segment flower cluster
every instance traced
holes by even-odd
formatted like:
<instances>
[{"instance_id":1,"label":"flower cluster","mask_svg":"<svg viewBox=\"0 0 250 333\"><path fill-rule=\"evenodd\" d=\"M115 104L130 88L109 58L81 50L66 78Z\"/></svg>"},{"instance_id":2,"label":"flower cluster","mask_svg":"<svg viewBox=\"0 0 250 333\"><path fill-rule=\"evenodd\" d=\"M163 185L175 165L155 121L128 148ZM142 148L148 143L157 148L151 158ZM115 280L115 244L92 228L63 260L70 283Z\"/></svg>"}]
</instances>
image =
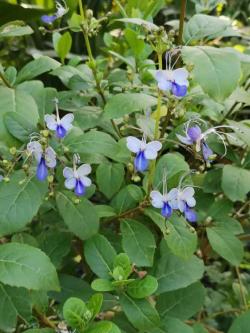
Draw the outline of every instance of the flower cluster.
<instances>
[{"instance_id":1,"label":"flower cluster","mask_svg":"<svg viewBox=\"0 0 250 333\"><path fill-rule=\"evenodd\" d=\"M55 20L60 18L65 15L68 11L69 10L66 6L66 5L64 6L58 2L56 2L56 7L57 11L52 15L45 15L41 16L41 20L45 23L48 24L52 24Z\"/></svg>"}]
</instances>

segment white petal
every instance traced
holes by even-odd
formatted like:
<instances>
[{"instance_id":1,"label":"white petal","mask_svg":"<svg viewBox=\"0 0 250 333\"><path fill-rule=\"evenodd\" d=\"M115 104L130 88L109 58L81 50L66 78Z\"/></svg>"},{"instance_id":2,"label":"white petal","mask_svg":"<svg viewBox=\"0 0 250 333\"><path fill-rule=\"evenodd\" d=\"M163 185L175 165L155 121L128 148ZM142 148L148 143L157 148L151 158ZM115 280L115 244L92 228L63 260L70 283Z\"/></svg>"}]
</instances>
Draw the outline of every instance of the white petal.
<instances>
[{"instance_id":1,"label":"white petal","mask_svg":"<svg viewBox=\"0 0 250 333\"><path fill-rule=\"evenodd\" d=\"M196 201L194 197L190 197L192 198L188 198L186 201L188 206L190 207L194 207L196 205Z\"/></svg>"},{"instance_id":2,"label":"white petal","mask_svg":"<svg viewBox=\"0 0 250 333\"><path fill-rule=\"evenodd\" d=\"M72 178L74 176L74 172L72 168L66 167L63 169L63 176L66 178Z\"/></svg>"},{"instance_id":3,"label":"white petal","mask_svg":"<svg viewBox=\"0 0 250 333\"><path fill-rule=\"evenodd\" d=\"M149 143L146 146L146 148L144 152L146 160L147 159L155 159L157 156L157 152L162 148L162 144L158 141L153 141Z\"/></svg>"},{"instance_id":4,"label":"white petal","mask_svg":"<svg viewBox=\"0 0 250 333\"><path fill-rule=\"evenodd\" d=\"M91 173L91 166L88 164L84 164L82 165L77 169L77 173L79 177L83 177Z\"/></svg>"},{"instance_id":5,"label":"white petal","mask_svg":"<svg viewBox=\"0 0 250 333\"><path fill-rule=\"evenodd\" d=\"M167 195L168 201L170 206L174 209L178 209L178 192L179 192L177 188L172 188L174 189L171 189L169 193Z\"/></svg>"},{"instance_id":6,"label":"white petal","mask_svg":"<svg viewBox=\"0 0 250 333\"><path fill-rule=\"evenodd\" d=\"M85 187L89 187L92 183L91 179L85 176L81 176L80 179L82 183Z\"/></svg>"},{"instance_id":7,"label":"white petal","mask_svg":"<svg viewBox=\"0 0 250 333\"><path fill-rule=\"evenodd\" d=\"M45 159L47 167L52 168L54 168L56 165L56 154L54 150L50 147L47 147L45 151Z\"/></svg>"},{"instance_id":8,"label":"white petal","mask_svg":"<svg viewBox=\"0 0 250 333\"><path fill-rule=\"evenodd\" d=\"M176 84L181 85L188 86L189 84L187 79L189 74L187 70L184 68L179 68L173 71L173 78Z\"/></svg>"},{"instance_id":9,"label":"white petal","mask_svg":"<svg viewBox=\"0 0 250 333\"><path fill-rule=\"evenodd\" d=\"M69 130L73 127L72 123L74 119L74 115L71 113L69 113L63 117L60 121L60 123L64 128L64 129L68 131Z\"/></svg>"},{"instance_id":10,"label":"white petal","mask_svg":"<svg viewBox=\"0 0 250 333\"><path fill-rule=\"evenodd\" d=\"M67 178L64 183L66 188L72 190L70 189L74 189L76 185L76 179L73 177L69 178Z\"/></svg>"},{"instance_id":11,"label":"white petal","mask_svg":"<svg viewBox=\"0 0 250 333\"><path fill-rule=\"evenodd\" d=\"M182 213L184 211L185 207L185 201L179 199L178 202L178 208Z\"/></svg>"},{"instance_id":12,"label":"white petal","mask_svg":"<svg viewBox=\"0 0 250 333\"><path fill-rule=\"evenodd\" d=\"M190 138L182 136L178 134L176 134L176 135L180 142L181 142L185 144L190 145L192 144L192 140Z\"/></svg>"},{"instance_id":13,"label":"white petal","mask_svg":"<svg viewBox=\"0 0 250 333\"><path fill-rule=\"evenodd\" d=\"M57 126L56 116L52 114L53 115L46 114L44 117L44 119L46 123L47 128L51 130L56 130Z\"/></svg>"},{"instance_id":14,"label":"white petal","mask_svg":"<svg viewBox=\"0 0 250 333\"><path fill-rule=\"evenodd\" d=\"M191 197L193 197L193 196L195 192L193 188L194 187L187 187L182 191L181 195L181 199L184 200L186 200Z\"/></svg>"},{"instance_id":15,"label":"white petal","mask_svg":"<svg viewBox=\"0 0 250 333\"><path fill-rule=\"evenodd\" d=\"M150 193L150 197L152 202L152 206L156 208L162 208L164 204L163 199L164 201L163 195L158 191L153 191Z\"/></svg>"},{"instance_id":16,"label":"white petal","mask_svg":"<svg viewBox=\"0 0 250 333\"><path fill-rule=\"evenodd\" d=\"M158 83L159 90L160 89L164 91L168 91L170 90L172 86L171 79L171 75L167 74L169 73L169 71L165 71L159 70L158 72L157 70L155 77Z\"/></svg>"},{"instance_id":17,"label":"white petal","mask_svg":"<svg viewBox=\"0 0 250 333\"><path fill-rule=\"evenodd\" d=\"M41 144L37 141L33 141L31 142L27 145L27 149L29 153L33 155L38 162L40 161L41 157L43 152Z\"/></svg>"},{"instance_id":18,"label":"white petal","mask_svg":"<svg viewBox=\"0 0 250 333\"><path fill-rule=\"evenodd\" d=\"M134 153L138 153L140 150L142 146L143 142L137 138L132 136L128 136L130 137L127 137L127 147L130 151Z\"/></svg>"}]
</instances>

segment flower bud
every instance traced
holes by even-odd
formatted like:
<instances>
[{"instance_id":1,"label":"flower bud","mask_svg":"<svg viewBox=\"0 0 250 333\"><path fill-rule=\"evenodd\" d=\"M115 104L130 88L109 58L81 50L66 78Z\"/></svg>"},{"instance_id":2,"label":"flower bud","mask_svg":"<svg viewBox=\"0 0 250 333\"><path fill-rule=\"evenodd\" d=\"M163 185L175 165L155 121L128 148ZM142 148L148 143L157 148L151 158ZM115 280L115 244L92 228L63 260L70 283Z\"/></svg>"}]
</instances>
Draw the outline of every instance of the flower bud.
<instances>
[{"instance_id":1,"label":"flower bud","mask_svg":"<svg viewBox=\"0 0 250 333\"><path fill-rule=\"evenodd\" d=\"M41 130L40 132L46 139L49 135L50 134L48 130Z\"/></svg>"},{"instance_id":2,"label":"flower bud","mask_svg":"<svg viewBox=\"0 0 250 333\"><path fill-rule=\"evenodd\" d=\"M54 179L54 176L53 175L49 175L47 178L47 179L49 183L53 183Z\"/></svg>"},{"instance_id":3,"label":"flower bud","mask_svg":"<svg viewBox=\"0 0 250 333\"><path fill-rule=\"evenodd\" d=\"M55 191L51 191L50 193L49 191L49 197L53 197L55 193L53 192Z\"/></svg>"},{"instance_id":4,"label":"flower bud","mask_svg":"<svg viewBox=\"0 0 250 333\"><path fill-rule=\"evenodd\" d=\"M136 175L132 177L132 181L136 182L136 183L141 181L141 177L138 175Z\"/></svg>"},{"instance_id":5,"label":"flower bud","mask_svg":"<svg viewBox=\"0 0 250 333\"><path fill-rule=\"evenodd\" d=\"M5 158L2 162L3 165L7 165L9 163L7 159L6 161Z\"/></svg>"},{"instance_id":6,"label":"flower bud","mask_svg":"<svg viewBox=\"0 0 250 333\"><path fill-rule=\"evenodd\" d=\"M128 163L127 166L127 168L129 172L133 172L134 168L134 167L132 163Z\"/></svg>"},{"instance_id":7,"label":"flower bud","mask_svg":"<svg viewBox=\"0 0 250 333\"><path fill-rule=\"evenodd\" d=\"M75 204L79 204L80 203L80 199L78 198L77 197L74 201Z\"/></svg>"},{"instance_id":8,"label":"flower bud","mask_svg":"<svg viewBox=\"0 0 250 333\"><path fill-rule=\"evenodd\" d=\"M26 179L21 179L23 180L20 180L18 184L21 185L23 185Z\"/></svg>"},{"instance_id":9,"label":"flower bud","mask_svg":"<svg viewBox=\"0 0 250 333\"><path fill-rule=\"evenodd\" d=\"M65 146L63 146L63 149L64 153L68 153L69 152L69 148Z\"/></svg>"},{"instance_id":10,"label":"flower bud","mask_svg":"<svg viewBox=\"0 0 250 333\"><path fill-rule=\"evenodd\" d=\"M10 178L8 177L4 177L3 179L7 184L10 180Z\"/></svg>"},{"instance_id":11,"label":"flower bud","mask_svg":"<svg viewBox=\"0 0 250 333\"><path fill-rule=\"evenodd\" d=\"M28 170L29 169L29 165L28 164L24 164L22 167L23 170Z\"/></svg>"},{"instance_id":12,"label":"flower bud","mask_svg":"<svg viewBox=\"0 0 250 333\"><path fill-rule=\"evenodd\" d=\"M11 147L10 150L9 150L11 155L15 155L16 153L16 147Z\"/></svg>"}]
</instances>

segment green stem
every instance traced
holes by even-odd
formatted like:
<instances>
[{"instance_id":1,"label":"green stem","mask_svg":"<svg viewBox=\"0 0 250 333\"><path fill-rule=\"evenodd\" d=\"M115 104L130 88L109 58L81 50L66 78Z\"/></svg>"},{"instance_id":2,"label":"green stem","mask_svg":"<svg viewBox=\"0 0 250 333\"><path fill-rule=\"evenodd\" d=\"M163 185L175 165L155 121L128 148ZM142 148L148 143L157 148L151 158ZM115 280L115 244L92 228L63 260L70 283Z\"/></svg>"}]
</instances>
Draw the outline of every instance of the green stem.
<instances>
[{"instance_id":1,"label":"green stem","mask_svg":"<svg viewBox=\"0 0 250 333\"><path fill-rule=\"evenodd\" d=\"M238 278L240 290L240 294L242 299L242 301L244 308L247 312L248 309L248 306L244 291L244 287L241 279L240 272L239 268L237 267L235 267L236 273Z\"/></svg>"},{"instance_id":2,"label":"green stem","mask_svg":"<svg viewBox=\"0 0 250 333\"><path fill-rule=\"evenodd\" d=\"M181 0L181 7L180 18L179 29L178 40L178 44L181 45L183 44L183 40L182 39L184 27L184 23L186 12L186 6L187 0Z\"/></svg>"}]
</instances>

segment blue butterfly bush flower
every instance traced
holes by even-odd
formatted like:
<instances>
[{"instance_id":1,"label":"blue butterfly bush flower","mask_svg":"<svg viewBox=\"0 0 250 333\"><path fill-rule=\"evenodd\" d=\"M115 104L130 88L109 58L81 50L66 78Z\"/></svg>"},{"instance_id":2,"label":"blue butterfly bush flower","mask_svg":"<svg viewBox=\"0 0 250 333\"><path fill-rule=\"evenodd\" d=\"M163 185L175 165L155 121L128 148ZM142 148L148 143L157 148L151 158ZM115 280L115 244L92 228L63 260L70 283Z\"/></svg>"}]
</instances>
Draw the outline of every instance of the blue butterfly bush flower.
<instances>
[{"instance_id":1,"label":"blue butterfly bush flower","mask_svg":"<svg viewBox=\"0 0 250 333\"><path fill-rule=\"evenodd\" d=\"M44 150L41 144L37 141L31 141L27 146L27 150L29 154L33 155L37 162L37 166L36 175L39 181L44 181L48 175L48 168L52 168L51 169L55 168L57 162L56 161L56 154L52 147L48 146Z\"/></svg>"},{"instance_id":2,"label":"blue butterfly bush flower","mask_svg":"<svg viewBox=\"0 0 250 333\"><path fill-rule=\"evenodd\" d=\"M217 135L224 145L225 151L224 155L226 154L227 150L225 141L223 137L226 134L218 130L224 128L235 128L232 126L220 126L212 127L203 132L202 131L200 127L198 125L190 126L190 121L186 124L185 129L185 136L184 136L177 134L176 135L180 142L181 142L187 145L195 145L195 149L197 153L201 151L204 159L207 163L211 162L216 156L212 150L209 146L206 141L209 135L213 134Z\"/></svg>"},{"instance_id":3,"label":"blue butterfly bush flower","mask_svg":"<svg viewBox=\"0 0 250 333\"><path fill-rule=\"evenodd\" d=\"M72 123L74 119L74 115L71 113L69 113L62 118L60 119L58 107L58 101L59 100L55 99L56 113L56 115L52 114L53 115L45 114L44 118L47 128L51 130L56 132L56 136L61 139L65 137L67 135L68 131L72 129L73 126Z\"/></svg>"},{"instance_id":4,"label":"blue butterfly bush flower","mask_svg":"<svg viewBox=\"0 0 250 333\"><path fill-rule=\"evenodd\" d=\"M66 179L64 184L66 188L71 190L74 189L75 194L78 196L83 196L86 192L86 187L88 187L92 184L91 180L88 176L91 172L91 166L88 164L82 164L80 167L76 168L76 160L74 157L73 162L73 168L65 167L63 171L63 174Z\"/></svg>"},{"instance_id":5,"label":"blue butterfly bush flower","mask_svg":"<svg viewBox=\"0 0 250 333\"><path fill-rule=\"evenodd\" d=\"M45 15L41 16L41 20L46 24L51 24L57 19L63 16L67 13L69 9L68 9L65 4L65 8L63 5L58 2L56 2L56 8L57 10L55 14L51 15Z\"/></svg>"},{"instance_id":6,"label":"blue butterfly bush flower","mask_svg":"<svg viewBox=\"0 0 250 333\"><path fill-rule=\"evenodd\" d=\"M141 172L145 171L148 167L149 163L149 160L155 160L157 157L157 152L161 150L162 146L162 144L158 141L153 141L148 143L147 144L145 139L140 140L137 138L132 136L128 136L130 137L127 137L127 148L132 152L136 154L136 156L134 160L134 166L137 171Z\"/></svg>"},{"instance_id":7,"label":"blue butterfly bush flower","mask_svg":"<svg viewBox=\"0 0 250 333\"><path fill-rule=\"evenodd\" d=\"M173 209L172 205L172 201L174 198L173 196L172 198L171 190L169 194L165 192L162 194L158 191L155 190L150 193L151 202L153 207L162 209L161 210L161 213L163 217L168 218L172 215Z\"/></svg>"}]
</instances>

